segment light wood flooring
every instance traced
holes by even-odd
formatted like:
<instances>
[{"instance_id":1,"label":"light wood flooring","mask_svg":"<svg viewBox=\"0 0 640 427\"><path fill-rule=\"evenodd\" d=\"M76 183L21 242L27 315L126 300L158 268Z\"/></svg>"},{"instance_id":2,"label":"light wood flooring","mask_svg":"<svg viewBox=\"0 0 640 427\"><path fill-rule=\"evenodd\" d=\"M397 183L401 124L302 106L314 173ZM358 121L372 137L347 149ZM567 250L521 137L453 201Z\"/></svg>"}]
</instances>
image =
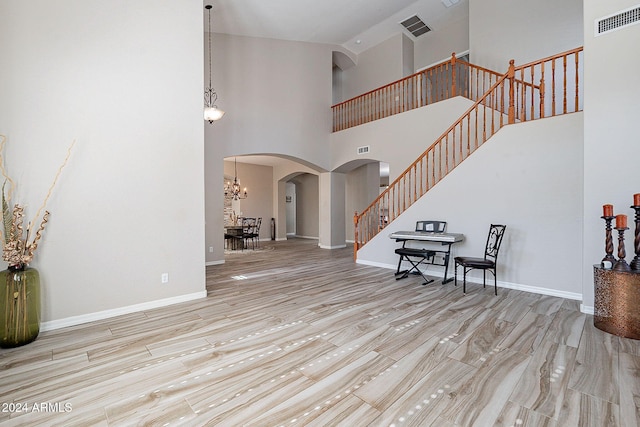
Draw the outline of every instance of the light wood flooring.
<instances>
[{"instance_id":1,"label":"light wood flooring","mask_svg":"<svg viewBox=\"0 0 640 427\"><path fill-rule=\"evenodd\" d=\"M184 426L484 426L638 426L640 418L640 342L612 336L593 327L593 317L579 312L579 302L500 288L496 298L491 287L472 284L466 296L453 283L422 286L419 275L396 281L391 270L354 264L351 249L319 250L316 241L295 239L285 242L262 242L263 251L228 255L224 265L206 267L208 298L201 300L44 333L35 342L20 348L0 351L0 410L0 426L129 426L133 425Z\"/></svg>"}]
</instances>

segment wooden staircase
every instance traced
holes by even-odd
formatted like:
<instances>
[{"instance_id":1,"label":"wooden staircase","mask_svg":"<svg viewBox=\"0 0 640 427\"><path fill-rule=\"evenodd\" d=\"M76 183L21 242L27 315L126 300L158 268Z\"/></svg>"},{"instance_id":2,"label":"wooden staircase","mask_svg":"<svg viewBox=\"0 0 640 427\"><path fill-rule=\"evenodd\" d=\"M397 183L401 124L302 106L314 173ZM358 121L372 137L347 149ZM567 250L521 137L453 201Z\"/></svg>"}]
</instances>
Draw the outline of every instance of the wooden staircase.
<instances>
[{"instance_id":1,"label":"wooden staircase","mask_svg":"<svg viewBox=\"0 0 640 427\"><path fill-rule=\"evenodd\" d=\"M434 142L369 205L362 213L354 215L354 259L357 258L357 251L447 175L505 125L582 111L582 64L583 48L581 47L517 67L512 60L506 73L501 75L456 59L453 55L451 60L427 70L340 104L334 107L334 130L340 130L455 96L464 96L476 102Z\"/></svg>"}]
</instances>

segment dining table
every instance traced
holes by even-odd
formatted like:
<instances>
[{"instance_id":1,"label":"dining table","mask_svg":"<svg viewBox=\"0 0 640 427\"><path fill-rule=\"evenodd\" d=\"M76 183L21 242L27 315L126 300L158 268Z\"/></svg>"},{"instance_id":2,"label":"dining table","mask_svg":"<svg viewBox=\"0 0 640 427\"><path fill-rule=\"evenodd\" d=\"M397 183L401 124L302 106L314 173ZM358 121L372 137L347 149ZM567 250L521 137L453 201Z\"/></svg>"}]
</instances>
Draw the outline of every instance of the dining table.
<instances>
[{"instance_id":1,"label":"dining table","mask_svg":"<svg viewBox=\"0 0 640 427\"><path fill-rule=\"evenodd\" d=\"M239 249L244 249L243 229L243 225L225 225L224 230L224 234L225 242L231 241L231 245L230 249L236 250Z\"/></svg>"}]
</instances>

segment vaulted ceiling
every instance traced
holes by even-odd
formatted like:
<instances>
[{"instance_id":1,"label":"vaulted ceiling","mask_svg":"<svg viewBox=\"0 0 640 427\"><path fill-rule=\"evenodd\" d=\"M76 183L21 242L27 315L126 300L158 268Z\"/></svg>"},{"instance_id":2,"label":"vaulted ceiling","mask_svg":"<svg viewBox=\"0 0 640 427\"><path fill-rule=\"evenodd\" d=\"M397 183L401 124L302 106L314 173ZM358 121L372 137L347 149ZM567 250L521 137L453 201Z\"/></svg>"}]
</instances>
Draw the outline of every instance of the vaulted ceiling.
<instances>
[{"instance_id":1,"label":"vaulted ceiling","mask_svg":"<svg viewBox=\"0 0 640 427\"><path fill-rule=\"evenodd\" d=\"M433 32L447 25L449 21L468 13L468 0L274 0L204 0L205 5L212 4L212 32L217 33L341 45L356 54L379 43L400 32L408 34L399 23L405 19L417 14ZM207 17L205 13L205 31Z\"/></svg>"}]
</instances>

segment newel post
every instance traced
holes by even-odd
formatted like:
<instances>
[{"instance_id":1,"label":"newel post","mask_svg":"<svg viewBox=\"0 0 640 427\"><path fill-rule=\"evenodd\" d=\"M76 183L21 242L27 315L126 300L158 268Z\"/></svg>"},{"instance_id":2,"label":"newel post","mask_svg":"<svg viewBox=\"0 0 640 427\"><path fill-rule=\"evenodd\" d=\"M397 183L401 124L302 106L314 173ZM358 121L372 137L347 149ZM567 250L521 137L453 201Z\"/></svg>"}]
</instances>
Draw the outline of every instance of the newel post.
<instances>
[{"instance_id":1,"label":"newel post","mask_svg":"<svg viewBox=\"0 0 640 427\"><path fill-rule=\"evenodd\" d=\"M353 256L355 262L357 259L357 252L359 244L358 231L358 213L359 212L355 211L353 219L354 225L354 242L353 249L354 247L354 252Z\"/></svg>"},{"instance_id":2,"label":"newel post","mask_svg":"<svg viewBox=\"0 0 640 427\"><path fill-rule=\"evenodd\" d=\"M455 52L453 52L451 62L452 72L451 93L451 97L457 96L456 95L456 59Z\"/></svg>"},{"instance_id":3,"label":"newel post","mask_svg":"<svg viewBox=\"0 0 640 427\"><path fill-rule=\"evenodd\" d=\"M508 112L508 124L515 124L515 93L514 89L515 81L515 73L514 60L512 59L509 63L509 68L507 73L507 77L509 81L509 89Z\"/></svg>"}]
</instances>

